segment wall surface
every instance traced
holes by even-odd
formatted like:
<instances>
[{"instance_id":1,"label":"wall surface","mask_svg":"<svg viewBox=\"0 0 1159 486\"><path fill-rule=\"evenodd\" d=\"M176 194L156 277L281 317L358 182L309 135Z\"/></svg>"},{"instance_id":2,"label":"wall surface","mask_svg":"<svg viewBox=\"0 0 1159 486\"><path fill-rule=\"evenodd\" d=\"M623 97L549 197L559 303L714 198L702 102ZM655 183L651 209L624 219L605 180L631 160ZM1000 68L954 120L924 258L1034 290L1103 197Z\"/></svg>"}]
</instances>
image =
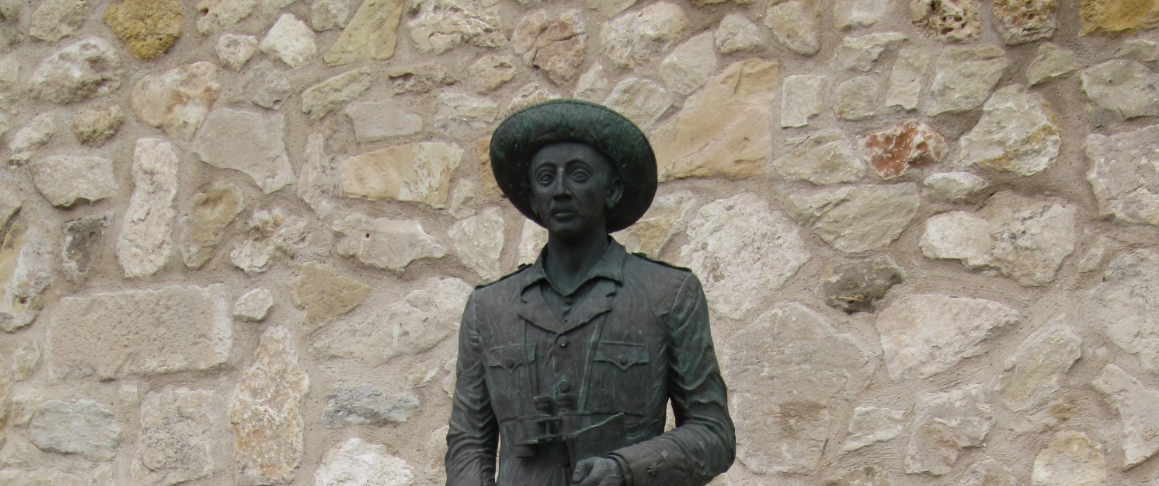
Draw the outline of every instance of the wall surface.
<instances>
[{"instance_id":1,"label":"wall surface","mask_svg":"<svg viewBox=\"0 0 1159 486\"><path fill-rule=\"evenodd\" d=\"M511 111L553 97L577 97L610 105L644 127L657 151L662 183L649 215L617 238L631 249L693 269L704 282L738 436L738 461L715 485L1034 486L1159 485L1159 158L1159 3L1148 0L581 0L0 0L0 156L9 158L0 180L0 485L440 485L459 313L472 286L496 279L535 257L546 236L498 195L486 158L489 132Z\"/></svg>"}]
</instances>

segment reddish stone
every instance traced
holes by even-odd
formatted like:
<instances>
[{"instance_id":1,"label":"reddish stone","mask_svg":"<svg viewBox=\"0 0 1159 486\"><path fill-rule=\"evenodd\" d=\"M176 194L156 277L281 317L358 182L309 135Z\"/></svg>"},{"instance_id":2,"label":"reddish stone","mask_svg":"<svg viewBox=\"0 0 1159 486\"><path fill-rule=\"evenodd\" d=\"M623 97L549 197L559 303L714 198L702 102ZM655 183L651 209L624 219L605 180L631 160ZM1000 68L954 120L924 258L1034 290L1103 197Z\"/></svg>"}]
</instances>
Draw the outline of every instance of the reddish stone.
<instances>
[{"instance_id":1,"label":"reddish stone","mask_svg":"<svg viewBox=\"0 0 1159 486\"><path fill-rule=\"evenodd\" d=\"M946 155L948 148L944 138L926 123L915 120L908 120L885 131L858 136L865 156L877 173L884 179L891 179L901 176L910 166L923 166L936 162Z\"/></svg>"}]
</instances>

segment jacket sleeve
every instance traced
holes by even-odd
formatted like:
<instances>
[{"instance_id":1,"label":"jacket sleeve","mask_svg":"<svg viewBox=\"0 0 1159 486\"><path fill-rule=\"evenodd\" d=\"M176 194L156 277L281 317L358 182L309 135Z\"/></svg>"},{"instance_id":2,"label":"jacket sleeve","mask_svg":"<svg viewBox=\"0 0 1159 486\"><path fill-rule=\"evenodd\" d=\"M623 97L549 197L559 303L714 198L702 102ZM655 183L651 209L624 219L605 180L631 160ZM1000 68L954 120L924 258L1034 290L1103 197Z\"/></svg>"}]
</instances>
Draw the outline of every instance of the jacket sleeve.
<instances>
[{"instance_id":1,"label":"jacket sleeve","mask_svg":"<svg viewBox=\"0 0 1159 486\"><path fill-rule=\"evenodd\" d=\"M678 292L669 317L669 368L667 372L668 387L676 424L675 428L655 438L615 451L610 455L625 467L625 478L629 486L703 486L730 467L734 460L736 447L734 426L727 409L727 394L717 361L710 331L707 304L701 284L694 274L689 273Z\"/></svg>"},{"instance_id":2,"label":"jacket sleeve","mask_svg":"<svg viewBox=\"0 0 1159 486\"><path fill-rule=\"evenodd\" d=\"M496 457L498 440L498 423L491 407L489 392L485 379L482 344L478 329L478 317L476 313L475 295L473 292L466 305L460 328L456 372L456 381L447 439L448 448L445 459L448 486L494 486Z\"/></svg>"}]
</instances>

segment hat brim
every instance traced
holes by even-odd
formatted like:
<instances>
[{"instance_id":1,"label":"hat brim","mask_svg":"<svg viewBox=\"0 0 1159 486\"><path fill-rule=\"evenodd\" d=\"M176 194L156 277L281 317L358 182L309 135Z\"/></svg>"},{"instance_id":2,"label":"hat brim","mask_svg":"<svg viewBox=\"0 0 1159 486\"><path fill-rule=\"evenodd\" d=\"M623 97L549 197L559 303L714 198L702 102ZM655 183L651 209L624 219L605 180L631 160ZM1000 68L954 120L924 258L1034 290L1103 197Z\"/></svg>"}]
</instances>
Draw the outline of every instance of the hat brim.
<instances>
[{"instance_id":1,"label":"hat brim","mask_svg":"<svg viewBox=\"0 0 1159 486\"><path fill-rule=\"evenodd\" d=\"M542 147L559 142L577 142L587 144L608 158L616 168L624 184L624 193L620 202L607 214L606 227L609 233L627 228L645 214L655 195L657 187L657 166L654 152L643 132L625 117L606 107L580 100L568 99L555 99L528 107L513 114L501 123L492 136L489 149L492 170L499 187L511 202L524 215L543 227L543 222L532 212L532 197L529 176L529 166L532 158Z\"/></svg>"}]
</instances>

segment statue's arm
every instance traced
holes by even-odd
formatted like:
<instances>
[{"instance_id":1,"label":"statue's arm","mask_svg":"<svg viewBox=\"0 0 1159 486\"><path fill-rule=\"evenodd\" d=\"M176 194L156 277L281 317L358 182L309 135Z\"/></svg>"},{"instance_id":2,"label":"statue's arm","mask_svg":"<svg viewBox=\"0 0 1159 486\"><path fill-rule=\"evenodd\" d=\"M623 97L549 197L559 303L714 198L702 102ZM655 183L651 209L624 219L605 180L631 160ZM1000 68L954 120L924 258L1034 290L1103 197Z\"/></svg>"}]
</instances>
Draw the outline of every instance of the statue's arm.
<instances>
[{"instance_id":1,"label":"statue's arm","mask_svg":"<svg viewBox=\"0 0 1159 486\"><path fill-rule=\"evenodd\" d=\"M474 293L466 305L460 328L456 372L457 376L447 439L448 448L445 459L448 486L494 486L496 455L498 440L498 423L492 410L487 385L485 379L482 345L479 333Z\"/></svg>"},{"instance_id":2,"label":"statue's arm","mask_svg":"<svg viewBox=\"0 0 1159 486\"><path fill-rule=\"evenodd\" d=\"M669 316L670 351L668 377L668 387L677 427L653 439L615 451L611 456L624 466L627 486L679 485L702 486L730 468L735 456L735 430L727 408L727 395L716 357L710 331L707 304L700 281L691 272L682 285Z\"/></svg>"}]
</instances>

